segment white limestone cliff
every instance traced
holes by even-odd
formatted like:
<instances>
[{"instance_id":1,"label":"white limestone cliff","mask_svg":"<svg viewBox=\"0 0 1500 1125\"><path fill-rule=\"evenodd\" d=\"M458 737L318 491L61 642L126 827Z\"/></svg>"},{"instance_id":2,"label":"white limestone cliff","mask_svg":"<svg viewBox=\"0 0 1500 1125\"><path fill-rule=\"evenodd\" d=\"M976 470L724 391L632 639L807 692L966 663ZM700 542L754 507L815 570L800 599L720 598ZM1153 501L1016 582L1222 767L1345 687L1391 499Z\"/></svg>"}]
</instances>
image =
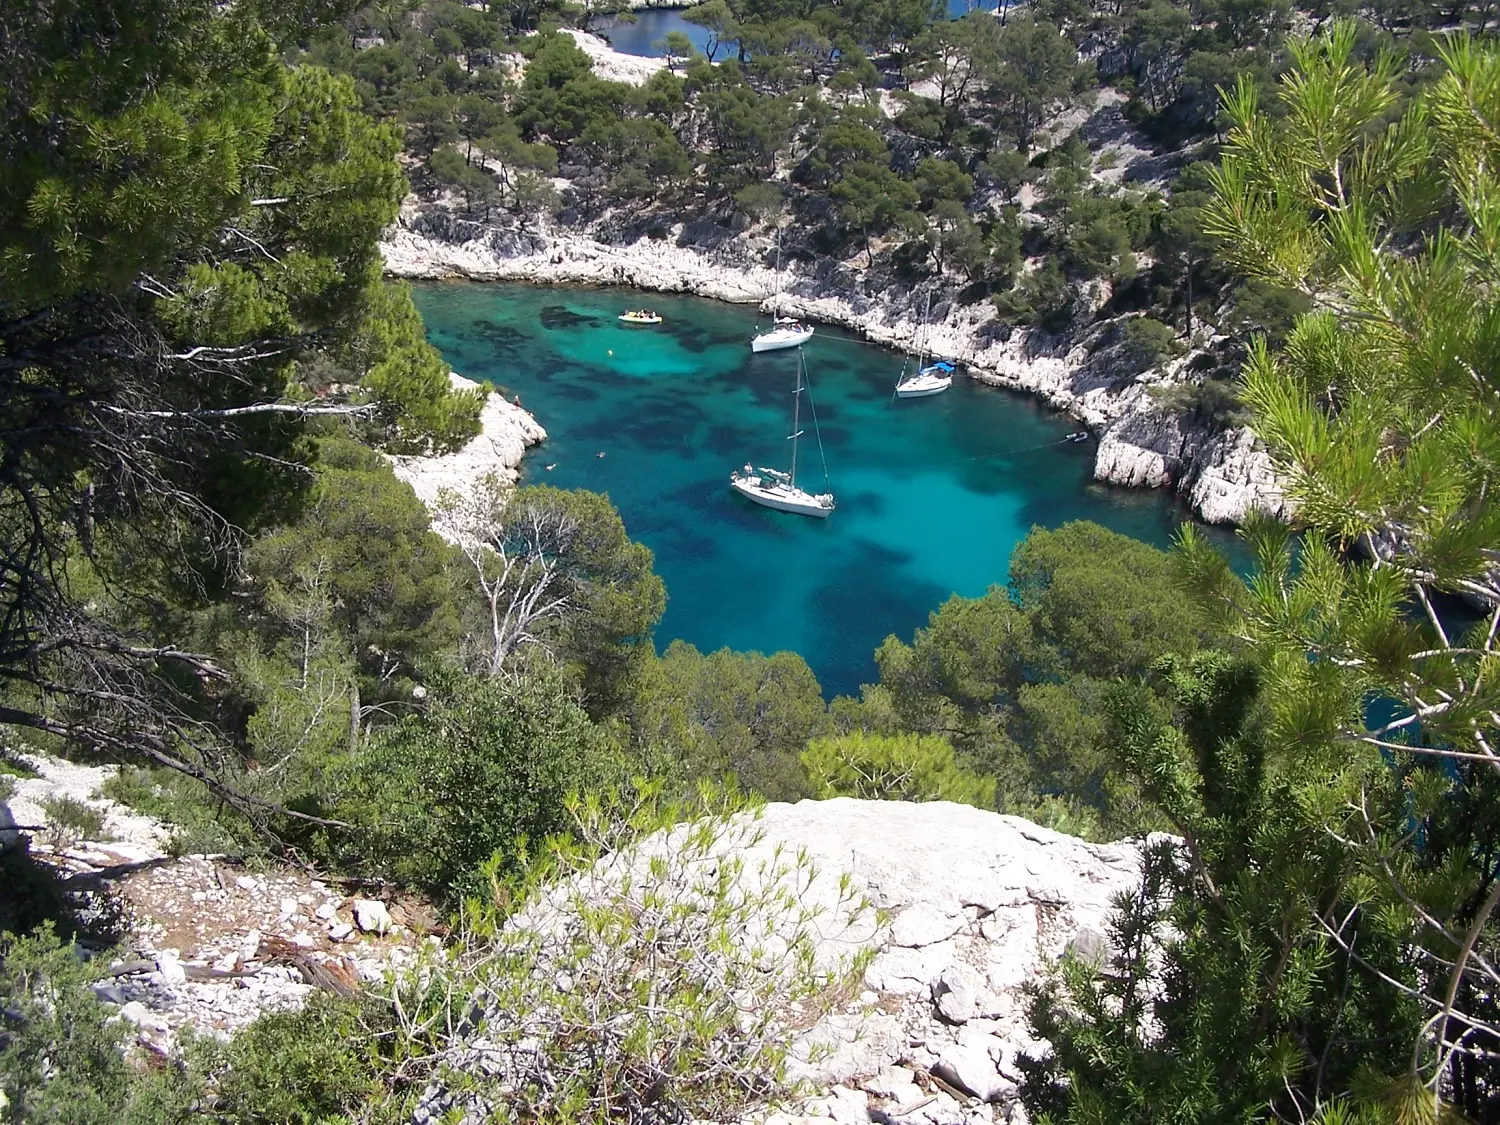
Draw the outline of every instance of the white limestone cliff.
<instances>
[{"instance_id":1,"label":"white limestone cliff","mask_svg":"<svg viewBox=\"0 0 1500 1125\"><path fill-rule=\"evenodd\" d=\"M605 39L577 29L562 29L591 60L593 72L602 80L619 82L636 86L644 85L658 72L666 67L666 59L633 55L615 51Z\"/></svg>"},{"instance_id":2,"label":"white limestone cliff","mask_svg":"<svg viewBox=\"0 0 1500 1125\"><path fill-rule=\"evenodd\" d=\"M1081 955L1101 956L1107 919L1116 895L1139 886L1142 852L1139 842L1094 845L1013 817L946 802L920 804L842 799L766 805L752 844L730 834L717 846L743 863L740 888L754 898L758 874L794 855L807 858L815 877L798 880L797 915L819 917L813 951L820 966L848 965L864 949L873 953L855 994L835 1004L807 1027L801 1008L785 1014L795 1031L788 1077L814 1091L802 1101L752 1118L768 1125L863 1124L874 1121L911 1125L991 1125L1023 1122L1016 1058L1048 1049L1029 1033L1025 985L1041 981L1070 946ZM469 1046L448 1061L463 1073L502 1074L494 1024L513 1014L494 1010L477 1021ZM439 1085L429 1088L413 1119L414 1125L452 1119L481 1121L486 1110ZM784 939L785 914L748 920L745 940L763 943ZM682 846L674 832L645 842L636 862ZM586 886L599 887L624 871L608 859ZM868 904L852 916L842 908L851 890ZM536 923L548 934L568 932L553 921Z\"/></svg>"},{"instance_id":3,"label":"white limestone cliff","mask_svg":"<svg viewBox=\"0 0 1500 1125\"><path fill-rule=\"evenodd\" d=\"M434 516L433 529L452 539L452 534L439 517L441 493L451 492L461 497L471 494L478 483L489 475L508 483L515 483L527 449L546 440L546 431L519 403L508 401L496 392L490 392L480 413L480 432L457 452L439 456L409 456L392 458L395 475L410 485L417 496ZM458 389L473 389L481 385L454 372L450 374L451 384Z\"/></svg>"}]
</instances>

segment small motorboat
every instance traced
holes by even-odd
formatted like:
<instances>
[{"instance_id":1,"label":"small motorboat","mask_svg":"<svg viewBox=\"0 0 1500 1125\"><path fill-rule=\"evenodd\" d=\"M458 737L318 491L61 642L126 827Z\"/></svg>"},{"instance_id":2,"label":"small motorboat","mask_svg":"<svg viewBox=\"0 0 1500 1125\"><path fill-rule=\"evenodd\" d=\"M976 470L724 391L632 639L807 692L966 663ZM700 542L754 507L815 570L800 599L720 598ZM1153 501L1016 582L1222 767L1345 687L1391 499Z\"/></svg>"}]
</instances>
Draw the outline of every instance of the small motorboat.
<instances>
[{"instance_id":1,"label":"small motorboat","mask_svg":"<svg viewBox=\"0 0 1500 1125\"><path fill-rule=\"evenodd\" d=\"M758 353L800 346L814 335L814 328L790 317L777 317L771 330L754 336L751 341L752 351Z\"/></svg>"},{"instance_id":2,"label":"small motorboat","mask_svg":"<svg viewBox=\"0 0 1500 1125\"><path fill-rule=\"evenodd\" d=\"M919 369L917 373L900 381L895 391L897 398L908 398L925 397L938 394L948 389L954 377L955 365L951 360L939 360Z\"/></svg>"},{"instance_id":3,"label":"small motorboat","mask_svg":"<svg viewBox=\"0 0 1500 1125\"><path fill-rule=\"evenodd\" d=\"M627 324L642 325L658 325L662 323L663 318L653 310L640 309L628 311L618 316L618 320Z\"/></svg>"}]
</instances>

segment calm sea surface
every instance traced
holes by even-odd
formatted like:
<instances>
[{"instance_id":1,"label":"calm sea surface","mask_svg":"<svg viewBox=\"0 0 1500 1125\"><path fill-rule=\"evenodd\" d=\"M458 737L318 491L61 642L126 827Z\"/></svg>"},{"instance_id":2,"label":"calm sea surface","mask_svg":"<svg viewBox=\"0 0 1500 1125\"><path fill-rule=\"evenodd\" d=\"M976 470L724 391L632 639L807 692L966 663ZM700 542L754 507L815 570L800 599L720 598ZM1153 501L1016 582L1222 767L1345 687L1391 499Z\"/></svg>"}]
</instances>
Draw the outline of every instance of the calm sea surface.
<instances>
[{"instance_id":1,"label":"calm sea surface","mask_svg":"<svg viewBox=\"0 0 1500 1125\"><path fill-rule=\"evenodd\" d=\"M1166 494L1109 488L1090 481L1093 444L1061 441L1076 426L1025 397L960 379L934 399L891 401L903 358L821 326L805 352L837 511L825 521L772 512L736 496L728 487L729 472L748 461L785 469L796 355L792 350L752 356L747 341L760 319L752 307L607 289L552 289L515 285L423 284L414 293L432 339L456 371L518 395L551 436L525 463L526 481L607 492L632 536L651 547L670 598L657 643L680 637L704 649L795 650L807 658L827 693L852 693L874 678L873 650L891 632L907 638L949 594L978 595L1006 578L1008 556L1029 529L1085 518L1162 547L1187 513ZM799 483L821 488L822 468L810 425L801 445ZM645 303L666 317L659 328L633 328L616 322L618 313Z\"/></svg>"}]
</instances>

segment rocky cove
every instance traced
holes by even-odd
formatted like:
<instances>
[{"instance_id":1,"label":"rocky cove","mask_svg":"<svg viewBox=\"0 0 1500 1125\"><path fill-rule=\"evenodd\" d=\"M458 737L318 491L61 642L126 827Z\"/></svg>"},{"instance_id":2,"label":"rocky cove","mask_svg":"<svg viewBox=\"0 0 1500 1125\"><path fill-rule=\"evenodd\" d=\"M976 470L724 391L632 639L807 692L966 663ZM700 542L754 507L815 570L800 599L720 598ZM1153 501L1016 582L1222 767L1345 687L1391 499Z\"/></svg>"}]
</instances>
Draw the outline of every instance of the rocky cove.
<instances>
[{"instance_id":1,"label":"rocky cove","mask_svg":"<svg viewBox=\"0 0 1500 1125\"><path fill-rule=\"evenodd\" d=\"M911 353L923 348L958 358L972 379L1029 393L1086 425L1099 439L1093 475L1099 481L1130 487L1175 489L1197 515L1209 523L1235 523L1254 510L1282 516L1287 509L1282 487L1268 453L1247 428L1226 428L1162 408L1151 388L1189 381L1190 354L1161 369L1135 373L1120 358L1121 317L1102 320L1061 335L1004 325L989 302L963 304L950 292L933 301L929 327L923 332L920 296L896 285L876 290L860 270L829 259L775 269L775 241L763 234L754 238L706 220L647 231L611 230L604 223L582 231L550 226L520 229L469 222L442 205L422 205L411 198L382 244L387 273L398 278L627 286L644 291L691 294L841 326L879 344ZM1097 285L1093 305L1097 311L1109 295Z\"/></svg>"}]
</instances>

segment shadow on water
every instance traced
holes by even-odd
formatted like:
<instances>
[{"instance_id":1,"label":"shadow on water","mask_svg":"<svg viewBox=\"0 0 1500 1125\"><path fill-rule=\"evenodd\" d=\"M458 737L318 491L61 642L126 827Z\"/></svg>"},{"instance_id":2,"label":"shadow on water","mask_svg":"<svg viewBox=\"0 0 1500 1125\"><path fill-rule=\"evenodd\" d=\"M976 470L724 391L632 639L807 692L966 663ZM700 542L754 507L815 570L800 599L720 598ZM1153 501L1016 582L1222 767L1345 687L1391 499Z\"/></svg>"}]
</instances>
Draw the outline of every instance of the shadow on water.
<instances>
[{"instance_id":1,"label":"shadow on water","mask_svg":"<svg viewBox=\"0 0 1500 1125\"><path fill-rule=\"evenodd\" d=\"M598 318L579 314L563 305L551 305L540 309L539 320L543 328L550 330L562 330L587 326L592 327L600 323Z\"/></svg>"}]
</instances>

